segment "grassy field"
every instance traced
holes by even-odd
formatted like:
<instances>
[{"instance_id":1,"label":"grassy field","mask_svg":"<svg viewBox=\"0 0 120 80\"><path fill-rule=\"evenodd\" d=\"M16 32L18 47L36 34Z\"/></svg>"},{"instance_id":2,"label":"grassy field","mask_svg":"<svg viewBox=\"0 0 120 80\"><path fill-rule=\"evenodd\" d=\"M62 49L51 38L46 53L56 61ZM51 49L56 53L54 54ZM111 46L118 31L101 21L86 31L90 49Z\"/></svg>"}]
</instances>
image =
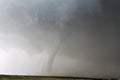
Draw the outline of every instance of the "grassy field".
<instances>
[{"instance_id":1,"label":"grassy field","mask_svg":"<svg viewBox=\"0 0 120 80\"><path fill-rule=\"evenodd\" d=\"M101 80L99 79L91 79L85 78L87 79L76 78L74 78L70 77L72 78L68 77L47 77L33 76L16 76L4 75L0 75L0 80Z\"/></svg>"}]
</instances>

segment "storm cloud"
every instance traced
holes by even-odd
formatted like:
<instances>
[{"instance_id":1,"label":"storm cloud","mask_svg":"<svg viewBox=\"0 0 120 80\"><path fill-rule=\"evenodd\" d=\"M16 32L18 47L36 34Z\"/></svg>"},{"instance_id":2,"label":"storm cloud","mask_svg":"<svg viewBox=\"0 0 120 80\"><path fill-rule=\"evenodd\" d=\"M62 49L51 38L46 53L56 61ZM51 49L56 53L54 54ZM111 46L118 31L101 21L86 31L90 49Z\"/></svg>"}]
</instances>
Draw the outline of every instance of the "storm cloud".
<instances>
[{"instance_id":1,"label":"storm cloud","mask_svg":"<svg viewBox=\"0 0 120 80\"><path fill-rule=\"evenodd\" d=\"M0 0L0 74L24 75L36 75L63 76L89 77L105 78L106 77L119 77L120 71L120 64L119 60L120 60L119 56L120 48L119 43L120 45L120 36L119 38L120 30L119 25L120 17L119 19L120 13L119 7L120 1L118 0Z\"/></svg>"}]
</instances>

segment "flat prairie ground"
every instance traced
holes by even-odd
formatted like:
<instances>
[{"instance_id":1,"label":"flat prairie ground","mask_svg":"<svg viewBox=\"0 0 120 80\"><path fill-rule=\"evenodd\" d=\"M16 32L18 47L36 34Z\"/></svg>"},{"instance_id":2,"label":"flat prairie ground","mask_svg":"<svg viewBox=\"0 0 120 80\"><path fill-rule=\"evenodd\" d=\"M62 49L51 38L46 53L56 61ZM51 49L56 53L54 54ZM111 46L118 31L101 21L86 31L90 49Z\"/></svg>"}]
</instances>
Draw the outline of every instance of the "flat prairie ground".
<instances>
[{"instance_id":1,"label":"flat prairie ground","mask_svg":"<svg viewBox=\"0 0 120 80\"><path fill-rule=\"evenodd\" d=\"M80 78L76 78L72 77L74 78L70 77L48 77L34 76L18 76L4 75L0 75L0 80L101 80L99 79L89 79L85 78L85 79Z\"/></svg>"}]
</instances>

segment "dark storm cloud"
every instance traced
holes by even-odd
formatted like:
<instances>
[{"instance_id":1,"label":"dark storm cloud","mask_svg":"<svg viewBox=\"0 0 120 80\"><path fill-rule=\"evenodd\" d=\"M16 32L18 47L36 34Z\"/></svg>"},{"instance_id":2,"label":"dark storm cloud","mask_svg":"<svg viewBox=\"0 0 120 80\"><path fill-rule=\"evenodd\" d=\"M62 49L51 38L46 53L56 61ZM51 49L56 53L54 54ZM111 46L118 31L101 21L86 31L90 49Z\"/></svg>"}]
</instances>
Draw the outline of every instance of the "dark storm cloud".
<instances>
[{"instance_id":1,"label":"dark storm cloud","mask_svg":"<svg viewBox=\"0 0 120 80\"><path fill-rule=\"evenodd\" d=\"M119 54L120 50L119 48L120 40L119 36L120 32L119 24L120 18L119 19L120 13L119 7L120 1L118 0L12 0L8 1L8 0L1 1L0 6L0 36L1 40L0 41L0 69L0 73L11 74L16 74L39 75L57 75L68 76L103 77L108 77L110 76L115 77L119 76L120 70ZM48 72L48 68L51 69L51 72ZM6 6L3 8L1 7Z\"/></svg>"}]
</instances>

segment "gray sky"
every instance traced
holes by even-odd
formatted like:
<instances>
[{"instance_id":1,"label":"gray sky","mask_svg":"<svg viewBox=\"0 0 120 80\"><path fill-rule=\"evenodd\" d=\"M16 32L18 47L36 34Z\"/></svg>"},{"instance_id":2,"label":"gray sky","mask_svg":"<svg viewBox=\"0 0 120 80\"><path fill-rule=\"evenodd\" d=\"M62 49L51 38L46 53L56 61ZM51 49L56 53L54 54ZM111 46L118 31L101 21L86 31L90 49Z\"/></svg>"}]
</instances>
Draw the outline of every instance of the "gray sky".
<instances>
[{"instance_id":1,"label":"gray sky","mask_svg":"<svg viewBox=\"0 0 120 80\"><path fill-rule=\"evenodd\" d=\"M120 71L119 52L119 39L120 41L119 35L120 31L119 24L120 18L119 20L120 12L119 8L120 0L0 0L0 74L4 74L27 75L43 75L66 76L90 77L99 77L103 78L107 77L119 77ZM51 66L51 71L47 70L50 64ZM51 65L51 57L54 58Z\"/></svg>"}]
</instances>

